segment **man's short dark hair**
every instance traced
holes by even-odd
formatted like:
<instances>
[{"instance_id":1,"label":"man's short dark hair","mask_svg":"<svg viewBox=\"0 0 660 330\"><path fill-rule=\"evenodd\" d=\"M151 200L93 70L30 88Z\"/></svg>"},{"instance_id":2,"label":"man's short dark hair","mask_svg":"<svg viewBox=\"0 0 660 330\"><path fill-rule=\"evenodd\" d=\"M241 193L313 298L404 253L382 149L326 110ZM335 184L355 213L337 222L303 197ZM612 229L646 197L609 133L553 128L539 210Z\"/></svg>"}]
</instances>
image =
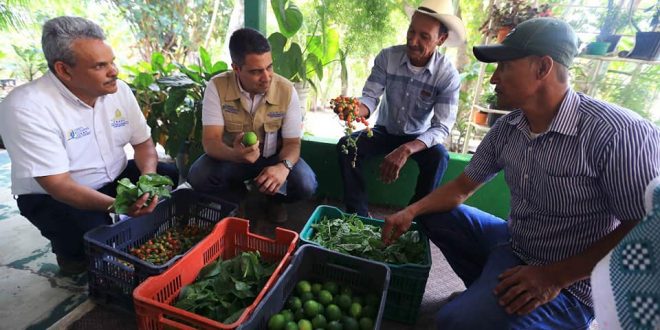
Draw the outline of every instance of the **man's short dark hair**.
<instances>
[{"instance_id":1,"label":"man's short dark hair","mask_svg":"<svg viewBox=\"0 0 660 330\"><path fill-rule=\"evenodd\" d=\"M258 31L250 28L243 28L233 32L230 38L229 45L230 55L233 63L241 67L245 62L245 57L249 54L255 54L260 55L272 51L267 39Z\"/></svg>"}]
</instances>

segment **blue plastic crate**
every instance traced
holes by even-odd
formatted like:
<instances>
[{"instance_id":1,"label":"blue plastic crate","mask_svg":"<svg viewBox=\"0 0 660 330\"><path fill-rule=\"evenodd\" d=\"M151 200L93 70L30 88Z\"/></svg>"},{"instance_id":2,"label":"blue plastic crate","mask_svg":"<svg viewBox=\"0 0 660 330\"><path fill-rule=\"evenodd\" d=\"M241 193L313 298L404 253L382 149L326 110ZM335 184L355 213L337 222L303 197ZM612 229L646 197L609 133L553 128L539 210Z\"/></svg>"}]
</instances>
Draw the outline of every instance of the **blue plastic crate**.
<instances>
[{"instance_id":1,"label":"blue plastic crate","mask_svg":"<svg viewBox=\"0 0 660 330\"><path fill-rule=\"evenodd\" d=\"M395 264L385 263L391 269L391 279L388 290L387 304L385 308L384 318L399 322L411 324L416 322L432 263L430 247L428 239L425 234L420 231L420 238L424 246L425 252L424 261L420 264ZM319 222L325 218L341 218L350 215L333 206L319 205L312 214L302 230L300 236L300 241L305 244L320 245L312 239L315 233L311 225ZM385 222L381 220L358 216L358 219L367 224L382 227ZM413 222L409 230L418 230L417 224Z\"/></svg>"},{"instance_id":2,"label":"blue plastic crate","mask_svg":"<svg viewBox=\"0 0 660 330\"><path fill-rule=\"evenodd\" d=\"M295 288L297 283L302 280L307 280L313 282L321 282L331 280L351 287L357 291L377 293L382 292L377 315L374 319L374 329L380 329L385 306L390 278L390 269L382 263L373 262L364 259L337 253L319 246L304 245L295 253L290 264L267 295L255 309L250 318L236 329L250 330L255 329L267 329L268 320L273 315L281 311L289 296Z\"/></svg>"},{"instance_id":3,"label":"blue plastic crate","mask_svg":"<svg viewBox=\"0 0 660 330\"><path fill-rule=\"evenodd\" d=\"M111 225L99 227L89 231L84 236L86 253L89 259L88 277L89 281L89 295L104 302L114 304L132 310L133 306L132 290L148 277L162 273L173 265L183 254L176 256L162 265L156 265L142 260L128 252L130 248L137 247L171 228L179 226L191 225L210 231L223 218L234 215L237 209L236 205L214 197L198 193L190 189L179 189L172 192L172 197L160 201L152 213L136 218L130 218Z\"/></svg>"}]
</instances>

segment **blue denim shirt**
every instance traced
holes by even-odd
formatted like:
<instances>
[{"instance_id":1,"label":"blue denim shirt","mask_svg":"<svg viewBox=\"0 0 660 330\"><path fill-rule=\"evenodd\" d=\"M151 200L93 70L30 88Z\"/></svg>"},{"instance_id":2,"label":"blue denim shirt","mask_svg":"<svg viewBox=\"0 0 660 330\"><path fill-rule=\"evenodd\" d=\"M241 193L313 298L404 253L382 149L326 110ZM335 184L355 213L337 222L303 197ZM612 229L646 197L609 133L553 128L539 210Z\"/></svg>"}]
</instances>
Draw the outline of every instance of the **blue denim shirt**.
<instances>
[{"instance_id":1,"label":"blue denim shirt","mask_svg":"<svg viewBox=\"0 0 660 330\"><path fill-rule=\"evenodd\" d=\"M416 138L429 147L442 143L449 134L455 122L458 107L460 79L457 71L446 57L437 51L433 55L425 67L418 73L413 72L410 68L405 44L384 49L376 57L371 73L364 87L360 101L373 113L377 106L378 116L376 124L384 126L390 134L399 135L420 135ZM379 97L383 96L379 105Z\"/></svg>"}]
</instances>

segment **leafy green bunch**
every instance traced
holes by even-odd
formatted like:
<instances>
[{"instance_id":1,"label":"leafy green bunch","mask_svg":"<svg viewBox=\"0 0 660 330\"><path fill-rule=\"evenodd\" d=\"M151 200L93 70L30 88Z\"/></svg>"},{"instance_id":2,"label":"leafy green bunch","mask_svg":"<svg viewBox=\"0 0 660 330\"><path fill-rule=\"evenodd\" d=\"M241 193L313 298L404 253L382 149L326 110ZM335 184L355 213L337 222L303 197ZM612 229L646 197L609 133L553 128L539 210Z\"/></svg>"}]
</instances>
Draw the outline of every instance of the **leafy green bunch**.
<instances>
[{"instance_id":1,"label":"leafy green bunch","mask_svg":"<svg viewBox=\"0 0 660 330\"><path fill-rule=\"evenodd\" d=\"M409 231L404 234L394 243L386 246L381 239L381 228L373 225L366 224L354 214L340 218L329 219L325 217L319 222L311 226L316 230L312 240L327 248L338 252L386 263L397 264L415 263L420 265L424 260L424 246L417 231Z\"/></svg>"},{"instance_id":2,"label":"leafy green bunch","mask_svg":"<svg viewBox=\"0 0 660 330\"><path fill-rule=\"evenodd\" d=\"M147 204L151 202L154 196L158 196L159 198L170 197L170 187L174 185L173 181L168 177L153 173L140 176L137 183L133 184L128 178L124 178L118 181L117 192L113 206L115 213L122 214L127 213L132 205L136 202L138 198L146 193L149 193L149 199L147 200Z\"/></svg>"},{"instance_id":3,"label":"leafy green bunch","mask_svg":"<svg viewBox=\"0 0 660 330\"><path fill-rule=\"evenodd\" d=\"M250 305L265 285L267 281L276 269L277 264L265 262L258 251L244 252L231 259L225 260L219 259L202 268L195 282L183 288L180 293L177 301L173 306L212 319L225 324L230 324L239 319L246 307Z\"/></svg>"}]
</instances>

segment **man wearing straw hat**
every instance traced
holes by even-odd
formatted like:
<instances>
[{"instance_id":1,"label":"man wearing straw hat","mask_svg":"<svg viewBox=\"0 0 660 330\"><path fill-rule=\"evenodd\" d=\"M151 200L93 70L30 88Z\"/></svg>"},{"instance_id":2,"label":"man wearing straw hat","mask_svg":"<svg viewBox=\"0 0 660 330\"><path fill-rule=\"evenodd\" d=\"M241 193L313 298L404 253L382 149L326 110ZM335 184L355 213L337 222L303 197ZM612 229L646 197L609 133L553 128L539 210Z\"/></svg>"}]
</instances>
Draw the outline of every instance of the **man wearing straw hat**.
<instances>
[{"instance_id":1,"label":"man wearing straw hat","mask_svg":"<svg viewBox=\"0 0 660 330\"><path fill-rule=\"evenodd\" d=\"M374 113L378 115L371 139L358 132L352 135L357 141L358 154L356 158L353 150L347 153L341 148L346 144L347 136L338 142L339 165L344 184L344 200L347 212L368 216L368 199L364 180L360 168L366 159L381 155L386 155L380 166L380 179L386 183L393 183L398 177L400 171L410 157L418 163L420 173L411 203L430 193L440 181L447 167L448 154L442 143L449 134L454 124L457 111L460 82L459 74L447 57L437 50L438 45L457 46L465 42L465 29L461 20L454 15L451 1L439 0L425 0L413 15L407 33L407 44L383 49L377 56L360 98L359 115L367 117Z\"/></svg>"}]
</instances>

